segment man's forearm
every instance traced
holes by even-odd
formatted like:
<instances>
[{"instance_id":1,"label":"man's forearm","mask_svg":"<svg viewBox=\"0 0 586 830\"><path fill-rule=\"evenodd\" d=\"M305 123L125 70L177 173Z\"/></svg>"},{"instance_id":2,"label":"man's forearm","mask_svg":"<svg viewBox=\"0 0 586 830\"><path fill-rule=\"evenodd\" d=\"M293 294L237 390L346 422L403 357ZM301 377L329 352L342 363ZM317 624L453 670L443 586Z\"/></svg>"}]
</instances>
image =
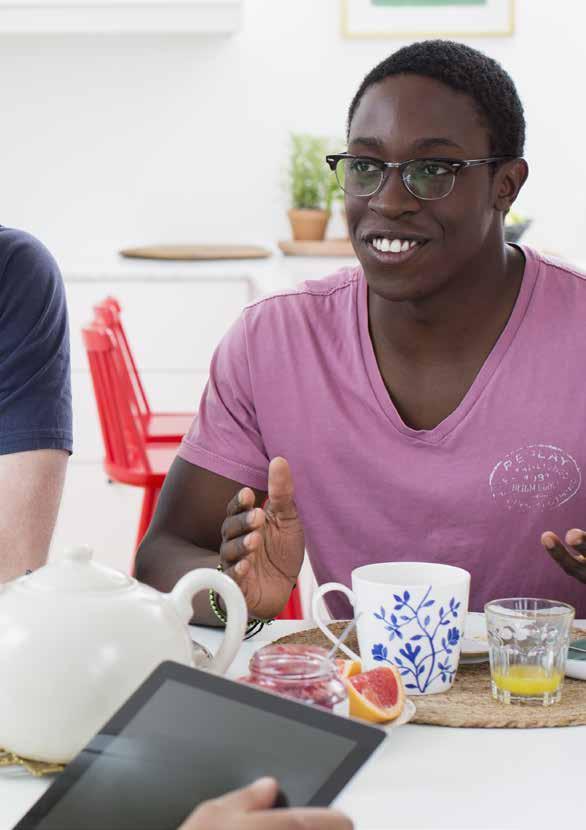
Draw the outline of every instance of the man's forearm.
<instances>
[{"instance_id":1,"label":"man's forearm","mask_svg":"<svg viewBox=\"0 0 586 830\"><path fill-rule=\"evenodd\" d=\"M0 496L2 500L2 510L0 514L0 583L8 581L25 573L26 569L35 569L45 564L56 520L62 493L68 457L65 451L49 449L44 449L4 455L0 456Z\"/></svg>"},{"instance_id":2,"label":"man's forearm","mask_svg":"<svg viewBox=\"0 0 586 830\"><path fill-rule=\"evenodd\" d=\"M219 562L219 554L196 546L182 539L161 534L146 536L139 548L136 560L136 578L162 592L170 592L178 581L185 573L198 568L216 568ZM204 590L193 598L193 624L212 626L222 626L210 607L208 592Z\"/></svg>"}]
</instances>

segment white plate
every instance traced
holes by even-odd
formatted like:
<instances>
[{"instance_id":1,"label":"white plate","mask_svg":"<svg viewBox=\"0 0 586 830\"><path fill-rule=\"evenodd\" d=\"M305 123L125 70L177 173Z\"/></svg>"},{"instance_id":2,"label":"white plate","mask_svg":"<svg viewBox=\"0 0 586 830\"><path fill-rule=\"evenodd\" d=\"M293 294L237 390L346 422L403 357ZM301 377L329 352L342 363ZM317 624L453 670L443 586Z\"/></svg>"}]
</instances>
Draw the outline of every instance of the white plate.
<instances>
[{"instance_id":1,"label":"white plate","mask_svg":"<svg viewBox=\"0 0 586 830\"><path fill-rule=\"evenodd\" d=\"M359 722L378 727L383 729L389 732L393 729L406 724L413 718L416 712L416 707L412 700L408 698L406 698L402 712L397 718L387 723L375 723L358 718L351 718Z\"/></svg>"},{"instance_id":2,"label":"white plate","mask_svg":"<svg viewBox=\"0 0 586 830\"><path fill-rule=\"evenodd\" d=\"M586 660L580 659L572 659L569 657L566 662L565 674L570 677L575 679L586 680ZM581 636L582 643L579 647L584 648L584 638ZM570 656L572 653L570 649Z\"/></svg>"},{"instance_id":3,"label":"white plate","mask_svg":"<svg viewBox=\"0 0 586 830\"><path fill-rule=\"evenodd\" d=\"M391 730L407 723L413 718L416 712L416 707L414 703L411 699L407 698L402 711L400 715L395 719L386 724L378 724L386 730Z\"/></svg>"},{"instance_id":4,"label":"white plate","mask_svg":"<svg viewBox=\"0 0 586 830\"><path fill-rule=\"evenodd\" d=\"M489 656L488 652L475 656L460 655L459 665L464 666L475 665L485 663L489 661Z\"/></svg>"},{"instance_id":5,"label":"white plate","mask_svg":"<svg viewBox=\"0 0 586 830\"><path fill-rule=\"evenodd\" d=\"M468 612L465 627L461 645L461 655L460 662L464 664L483 662L488 659L488 647L485 616L483 613L475 612Z\"/></svg>"},{"instance_id":6,"label":"white plate","mask_svg":"<svg viewBox=\"0 0 586 830\"><path fill-rule=\"evenodd\" d=\"M586 661L569 659L566 662L565 672L566 676L576 679L582 680L586 680Z\"/></svg>"}]
</instances>

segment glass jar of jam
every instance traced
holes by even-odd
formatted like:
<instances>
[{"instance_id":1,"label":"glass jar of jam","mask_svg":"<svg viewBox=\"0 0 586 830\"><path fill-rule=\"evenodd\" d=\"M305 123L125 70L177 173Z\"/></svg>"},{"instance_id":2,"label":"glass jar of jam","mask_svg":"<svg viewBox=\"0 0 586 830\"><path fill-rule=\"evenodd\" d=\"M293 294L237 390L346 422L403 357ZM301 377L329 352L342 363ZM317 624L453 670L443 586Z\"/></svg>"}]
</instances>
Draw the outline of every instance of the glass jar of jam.
<instances>
[{"instance_id":1,"label":"glass jar of jam","mask_svg":"<svg viewBox=\"0 0 586 830\"><path fill-rule=\"evenodd\" d=\"M276 644L270 644L258 650L249 661L249 676L241 678L242 681L268 691L288 697L307 704L316 705L329 710L335 714L348 715L348 703L345 685L340 678L334 660L329 658L326 650L317 646Z\"/></svg>"}]
</instances>

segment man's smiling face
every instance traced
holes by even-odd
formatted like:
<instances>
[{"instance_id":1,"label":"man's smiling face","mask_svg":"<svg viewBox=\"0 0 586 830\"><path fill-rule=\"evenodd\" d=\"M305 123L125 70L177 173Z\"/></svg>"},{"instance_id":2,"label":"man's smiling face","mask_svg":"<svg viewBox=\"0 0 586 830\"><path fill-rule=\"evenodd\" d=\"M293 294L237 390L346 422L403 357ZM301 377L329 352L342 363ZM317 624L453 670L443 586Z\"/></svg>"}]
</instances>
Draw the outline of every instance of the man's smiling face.
<instances>
[{"instance_id":1,"label":"man's smiling face","mask_svg":"<svg viewBox=\"0 0 586 830\"><path fill-rule=\"evenodd\" d=\"M415 300L436 293L454 277L482 262L487 252L502 239L501 216L494 206L500 175L493 176L488 166L460 170L453 191L445 198L429 201L418 199L407 190L396 168L387 172L384 186L372 197L346 196L346 210L350 235L370 287L377 294L391 300ZM394 162L420 158L478 159L492 156L487 126L483 124L472 99L433 79L414 75L397 75L369 87L358 104L350 128L348 152ZM389 243L380 243L383 239L417 242L407 250L396 253L387 250Z\"/></svg>"}]
</instances>

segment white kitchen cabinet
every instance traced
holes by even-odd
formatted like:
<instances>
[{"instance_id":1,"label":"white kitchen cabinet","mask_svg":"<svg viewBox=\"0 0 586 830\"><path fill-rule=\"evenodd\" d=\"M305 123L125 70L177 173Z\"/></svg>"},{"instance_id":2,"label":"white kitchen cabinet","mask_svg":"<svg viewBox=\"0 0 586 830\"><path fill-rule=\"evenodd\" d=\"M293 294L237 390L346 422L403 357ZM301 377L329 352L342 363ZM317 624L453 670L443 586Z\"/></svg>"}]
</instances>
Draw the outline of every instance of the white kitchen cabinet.
<instances>
[{"instance_id":1,"label":"white kitchen cabinet","mask_svg":"<svg viewBox=\"0 0 586 830\"><path fill-rule=\"evenodd\" d=\"M101 281L66 281L66 287L70 317L72 369L86 369L88 364L80 333L82 326L90 322L95 304L109 296L114 296L121 303L123 320L139 369L157 371L179 370L189 372L207 370L214 350L220 338L252 296L251 282L237 278L219 283L213 279L202 278L179 282L171 279L143 282L108 279Z\"/></svg>"},{"instance_id":2,"label":"white kitchen cabinet","mask_svg":"<svg viewBox=\"0 0 586 830\"><path fill-rule=\"evenodd\" d=\"M242 23L242 0L0 0L0 34L70 34L93 33L121 34L154 33L190 33L209 36L228 36L238 31Z\"/></svg>"}]
</instances>

